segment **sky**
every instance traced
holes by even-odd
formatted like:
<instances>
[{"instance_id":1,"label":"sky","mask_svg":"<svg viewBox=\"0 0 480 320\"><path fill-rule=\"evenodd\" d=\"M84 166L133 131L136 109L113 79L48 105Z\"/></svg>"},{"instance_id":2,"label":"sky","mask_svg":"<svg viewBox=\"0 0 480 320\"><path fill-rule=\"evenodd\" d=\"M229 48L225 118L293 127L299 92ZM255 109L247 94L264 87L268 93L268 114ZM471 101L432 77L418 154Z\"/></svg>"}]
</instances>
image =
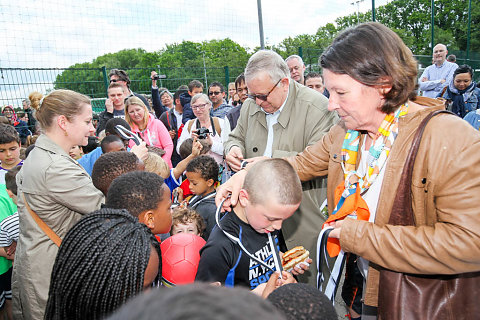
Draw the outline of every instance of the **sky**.
<instances>
[{"instance_id":1,"label":"sky","mask_svg":"<svg viewBox=\"0 0 480 320\"><path fill-rule=\"evenodd\" d=\"M184 40L199 42L206 40L229 38L243 46L253 48L260 45L258 22L257 0L228 1L224 0L156 0L152 1L140 0L117 0L113 1L97 0L24 0L20 1L0 0L0 39L2 46L0 53L0 68L65 68L76 63L89 62L101 55L131 48L142 48L148 51L162 50L166 44L178 43ZM356 13L357 7L356 0L261 0L265 41L266 45L274 45L286 38L302 34L313 34L321 26L334 21L336 17ZM38 82L49 82L59 72L47 71L29 73L25 71L2 70L0 77L0 105L4 104L5 96L22 95L33 87L22 84L32 78L38 78ZM371 8L371 0L365 0L357 5L360 12L364 12ZM384 5L388 0L375 0L376 6Z\"/></svg>"}]
</instances>

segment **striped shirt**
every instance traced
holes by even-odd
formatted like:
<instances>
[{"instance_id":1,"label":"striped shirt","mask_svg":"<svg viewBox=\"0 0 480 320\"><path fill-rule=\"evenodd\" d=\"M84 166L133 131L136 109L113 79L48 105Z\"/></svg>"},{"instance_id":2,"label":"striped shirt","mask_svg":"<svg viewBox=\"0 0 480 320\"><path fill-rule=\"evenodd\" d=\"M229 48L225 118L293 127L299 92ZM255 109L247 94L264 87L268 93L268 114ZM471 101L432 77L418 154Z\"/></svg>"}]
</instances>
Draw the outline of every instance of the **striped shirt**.
<instances>
[{"instance_id":1,"label":"striped shirt","mask_svg":"<svg viewBox=\"0 0 480 320\"><path fill-rule=\"evenodd\" d=\"M19 216L17 212L9 216L0 222L0 247L6 247L11 245L13 241L18 241L19 233Z\"/></svg>"}]
</instances>

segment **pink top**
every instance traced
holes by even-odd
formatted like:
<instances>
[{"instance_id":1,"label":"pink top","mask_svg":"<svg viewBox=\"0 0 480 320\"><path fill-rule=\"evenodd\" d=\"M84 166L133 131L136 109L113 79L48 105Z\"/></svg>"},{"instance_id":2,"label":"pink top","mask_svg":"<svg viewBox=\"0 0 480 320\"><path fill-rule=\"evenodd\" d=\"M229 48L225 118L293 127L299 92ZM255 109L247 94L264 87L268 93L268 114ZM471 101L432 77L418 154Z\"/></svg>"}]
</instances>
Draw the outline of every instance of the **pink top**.
<instances>
[{"instance_id":1,"label":"pink top","mask_svg":"<svg viewBox=\"0 0 480 320\"><path fill-rule=\"evenodd\" d=\"M153 114L149 114L149 120L146 129L141 132L138 127L134 122L131 126L132 131L137 134L145 141L147 145L154 146L165 150L165 153L162 157L164 161L168 164L170 168L172 167L171 158L173 150L173 143L171 139L170 135L164 124L159 120L154 118ZM131 148L135 144L131 140L129 144Z\"/></svg>"}]
</instances>

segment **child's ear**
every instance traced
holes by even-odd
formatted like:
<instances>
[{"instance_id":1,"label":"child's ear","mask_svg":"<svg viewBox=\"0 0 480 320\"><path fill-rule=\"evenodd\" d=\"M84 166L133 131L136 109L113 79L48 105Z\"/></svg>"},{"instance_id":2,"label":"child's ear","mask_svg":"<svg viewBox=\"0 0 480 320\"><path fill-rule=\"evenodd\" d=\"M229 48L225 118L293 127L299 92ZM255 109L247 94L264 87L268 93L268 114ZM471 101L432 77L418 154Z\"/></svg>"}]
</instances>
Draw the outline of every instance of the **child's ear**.
<instances>
[{"instance_id":1,"label":"child's ear","mask_svg":"<svg viewBox=\"0 0 480 320\"><path fill-rule=\"evenodd\" d=\"M155 226L155 224L153 212L152 210L147 210L149 211L142 212L139 216L139 222L140 222L146 225L149 229L153 229Z\"/></svg>"},{"instance_id":2,"label":"child's ear","mask_svg":"<svg viewBox=\"0 0 480 320\"><path fill-rule=\"evenodd\" d=\"M239 193L239 200L240 204L242 207L246 207L248 205L249 201L249 197L248 193L245 189L241 189Z\"/></svg>"},{"instance_id":3,"label":"child's ear","mask_svg":"<svg viewBox=\"0 0 480 320\"><path fill-rule=\"evenodd\" d=\"M214 181L213 179L209 179L208 181L207 179L207 184L209 187L213 186L215 182Z\"/></svg>"}]
</instances>

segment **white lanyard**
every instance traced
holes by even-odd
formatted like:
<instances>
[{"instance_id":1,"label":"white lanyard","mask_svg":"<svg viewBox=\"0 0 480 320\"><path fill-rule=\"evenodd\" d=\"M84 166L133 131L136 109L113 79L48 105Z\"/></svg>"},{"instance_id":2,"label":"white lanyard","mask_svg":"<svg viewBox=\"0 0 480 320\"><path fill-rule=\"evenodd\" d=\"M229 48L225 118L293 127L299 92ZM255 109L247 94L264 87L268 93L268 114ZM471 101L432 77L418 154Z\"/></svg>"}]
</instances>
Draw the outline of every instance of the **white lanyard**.
<instances>
[{"instance_id":1,"label":"white lanyard","mask_svg":"<svg viewBox=\"0 0 480 320\"><path fill-rule=\"evenodd\" d=\"M265 267L274 272L276 272L263 261L252 254L246 249L239 238L232 235L225 231L220 225L219 221L219 217L220 209L222 208L223 204L227 198L225 198L217 208L215 217L217 225L222 232L233 242L238 244L242 251L243 251L252 259L256 261ZM268 233L270 249L272 250L272 254L274 258L274 261L277 271L281 272L283 270L280 265L278 259L278 252L277 248L274 244L273 239L270 233ZM231 213L234 214L236 213Z\"/></svg>"}]
</instances>

